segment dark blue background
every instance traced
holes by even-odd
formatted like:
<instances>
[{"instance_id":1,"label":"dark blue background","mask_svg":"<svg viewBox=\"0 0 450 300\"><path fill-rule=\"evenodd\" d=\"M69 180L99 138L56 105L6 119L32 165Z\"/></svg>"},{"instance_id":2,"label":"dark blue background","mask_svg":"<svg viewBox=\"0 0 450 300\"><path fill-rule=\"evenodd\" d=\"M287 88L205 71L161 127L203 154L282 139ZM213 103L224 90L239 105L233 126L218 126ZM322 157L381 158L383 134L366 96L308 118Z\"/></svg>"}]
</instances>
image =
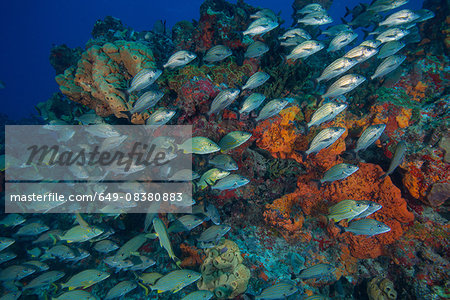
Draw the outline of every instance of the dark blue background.
<instances>
[{"instance_id":1,"label":"dark blue background","mask_svg":"<svg viewBox=\"0 0 450 300\"><path fill-rule=\"evenodd\" d=\"M111 15L121 19L124 25L132 27L137 31L151 30L155 21L166 18L169 28L181 20L199 19L199 10L202 0L182 0L170 1L134 0L125 1L111 0L54 0L28 1L3 1L0 17L0 36L1 40L0 55L0 78L6 85L6 89L0 89L1 113L6 113L12 118L21 118L35 113L34 105L49 98L52 93L59 90L54 78L55 73L49 62L50 50L53 44L65 44L71 47L84 46L89 38L93 26L96 20ZM294 0L246 0L251 5L270 8L277 12L282 11L282 18L290 21L285 23L291 25L292 4ZM352 0L344 1L335 0L329 12L337 24L345 12L345 6L354 7L359 1ZM421 7L422 0L411 0L409 4L402 7L417 9Z\"/></svg>"}]
</instances>

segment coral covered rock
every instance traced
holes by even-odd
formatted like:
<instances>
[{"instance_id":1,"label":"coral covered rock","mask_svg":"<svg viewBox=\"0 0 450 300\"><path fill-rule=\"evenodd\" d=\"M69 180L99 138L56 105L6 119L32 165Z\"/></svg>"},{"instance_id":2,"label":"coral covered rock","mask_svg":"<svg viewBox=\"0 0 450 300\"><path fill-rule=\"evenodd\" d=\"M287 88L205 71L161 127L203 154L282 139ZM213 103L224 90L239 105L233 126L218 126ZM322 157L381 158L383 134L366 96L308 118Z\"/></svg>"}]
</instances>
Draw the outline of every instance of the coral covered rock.
<instances>
[{"instance_id":1,"label":"coral covered rock","mask_svg":"<svg viewBox=\"0 0 450 300\"><path fill-rule=\"evenodd\" d=\"M246 291L250 275L250 271L246 266L242 264L243 260L237 244L229 240L225 240L217 246L205 251L207 256L201 267L202 278L197 283L198 288L201 290L209 290L213 292L218 299L233 299Z\"/></svg>"},{"instance_id":2,"label":"coral covered rock","mask_svg":"<svg viewBox=\"0 0 450 300\"><path fill-rule=\"evenodd\" d=\"M386 278L384 279L377 278L373 278L368 284L367 289L367 293L369 297L369 300L393 300L397 299L397 293L395 289L394 290L394 286L393 282Z\"/></svg>"}]
</instances>

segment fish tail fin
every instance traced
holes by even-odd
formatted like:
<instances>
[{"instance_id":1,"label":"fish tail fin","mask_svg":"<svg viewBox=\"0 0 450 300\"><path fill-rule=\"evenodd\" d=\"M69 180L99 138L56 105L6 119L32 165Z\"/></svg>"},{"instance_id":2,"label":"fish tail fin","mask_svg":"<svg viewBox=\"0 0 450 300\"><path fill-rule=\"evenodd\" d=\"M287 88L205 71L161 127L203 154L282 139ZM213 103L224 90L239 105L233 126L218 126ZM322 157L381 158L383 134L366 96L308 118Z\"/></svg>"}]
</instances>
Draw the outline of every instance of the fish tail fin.
<instances>
[{"instance_id":1,"label":"fish tail fin","mask_svg":"<svg viewBox=\"0 0 450 300\"><path fill-rule=\"evenodd\" d=\"M347 21L342 17L340 18L343 24L348 24L348 21Z\"/></svg>"},{"instance_id":2,"label":"fish tail fin","mask_svg":"<svg viewBox=\"0 0 450 300\"><path fill-rule=\"evenodd\" d=\"M305 163L308 155L305 151L295 150L295 152L296 152L302 156L303 163L304 161Z\"/></svg>"},{"instance_id":3,"label":"fish tail fin","mask_svg":"<svg viewBox=\"0 0 450 300\"><path fill-rule=\"evenodd\" d=\"M313 179L312 181L316 183L317 185L318 190L320 191L323 185L323 184L321 180Z\"/></svg>"},{"instance_id":4,"label":"fish tail fin","mask_svg":"<svg viewBox=\"0 0 450 300\"><path fill-rule=\"evenodd\" d=\"M344 14L344 18L348 16L351 12L351 11L347 6L345 7L346 13Z\"/></svg>"},{"instance_id":5,"label":"fish tail fin","mask_svg":"<svg viewBox=\"0 0 450 300\"><path fill-rule=\"evenodd\" d=\"M388 175L388 173L387 173L383 174L383 175L379 177L379 180L384 180Z\"/></svg>"},{"instance_id":6,"label":"fish tail fin","mask_svg":"<svg viewBox=\"0 0 450 300\"><path fill-rule=\"evenodd\" d=\"M363 31L364 35L363 39L365 40L369 35L370 31L369 33L369 30L361 29Z\"/></svg>"},{"instance_id":7,"label":"fish tail fin","mask_svg":"<svg viewBox=\"0 0 450 300\"><path fill-rule=\"evenodd\" d=\"M346 233L345 232L345 227L342 226L336 223L335 222L336 227L340 229L340 234Z\"/></svg>"}]
</instances>

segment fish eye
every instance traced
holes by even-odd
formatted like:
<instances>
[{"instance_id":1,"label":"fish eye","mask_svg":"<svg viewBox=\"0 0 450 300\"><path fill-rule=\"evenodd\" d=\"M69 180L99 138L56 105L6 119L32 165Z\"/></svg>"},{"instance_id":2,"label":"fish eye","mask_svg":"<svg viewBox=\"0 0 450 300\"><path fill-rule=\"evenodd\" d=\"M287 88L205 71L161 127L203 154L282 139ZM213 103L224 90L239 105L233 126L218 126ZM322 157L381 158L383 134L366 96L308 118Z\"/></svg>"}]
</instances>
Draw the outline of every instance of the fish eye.
<instances>
[{"instance_id":1,"label":"fish eye","mask_svg":"<svg viewBox=\"0 0 450 300\"><path fill-rule=\"evenodd\" d=\"M187 277L190 278L193 276L190 274L188 274Z\"/></svg>"},{"instance_id":2,"label":"fish eye","mask_svg":"<svg viewBox=\"0 0 450 300\"><path fill-rule=\"evenodd\" d=\"M379 224L376 226L379 228L381 228L381 225Z\"/></svg>"},{"instance_id":3,"label":"fish eye","mask_svg":"<svg viewBox=\"0 0 450 300\"><path fill-rule=\"evenodd\" d=\"M359 207L360 205L361 204L357 203L356 206Z\"/></svg>"},{"instance_id":4,"label":"fish eye","mask_svg":"<svg viewBox=\"0 0 450 300\"><path fill-rule=\"evenodd\" d=\"M210 143L207 145L212 146L212 144Z\"/></svg>"}]
</instances>

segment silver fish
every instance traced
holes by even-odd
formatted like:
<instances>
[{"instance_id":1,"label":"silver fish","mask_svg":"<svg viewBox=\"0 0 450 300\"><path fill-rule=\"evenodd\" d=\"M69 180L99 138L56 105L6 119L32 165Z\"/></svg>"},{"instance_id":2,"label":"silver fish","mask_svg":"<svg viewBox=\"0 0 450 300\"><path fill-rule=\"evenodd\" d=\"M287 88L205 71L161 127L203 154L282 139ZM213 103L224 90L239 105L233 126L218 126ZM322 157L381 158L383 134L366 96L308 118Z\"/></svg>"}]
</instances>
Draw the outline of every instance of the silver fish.
<instances>
[{"instance_id":1,"label":"silver fish","mask_svg":"<svg viewBox=\"0 0 450 300\"><path fill-rule=\"evenodd\" d=\"M312 116L310 121L307 125L308 128L312 126L317 126L325 122L327 122L333 119L341 112L347 108L347 104L345 103L330 102L326 103L316 110Z\"/></svg>"},{"instance_id":2,"label":"silver fish","mask_svg":"<svg viewBox=\"0 0 450 300\"><path fill-rule=\"evenodd\" d=\"M211 226L201 233L197 240L200 242L206 243L213 242L217 242L232 228L228 225L223 224L221 225L213 225Z\"/></svg>"},{"instance_id":3,"label":"silver fish","mask_svg":"<svg viewBox=\"0 0 450 300\"><path fill-rule=\"evenodd\" d=\"M157 236L158 236L160 244L160 246L166 250L170 258L177 262L179 260L175 255L173 251L171 242L170 241L166 225L164 223L161 219L157 218L156 218L154 219L153 220L153 227Z\"/></svg>"},{"instance_id":4,"label":"silver fish","mask_svg":"<svg viewBox=\"0 0 450 300\"><path fill-rule=\"evenodd\" d=\"M133 266L132 266L128 269L131 271L144 271L155 264L156 262L152 259L146 256L142 255L137 255L139 256L133 256L129 259L133 262Z\"/></svg>"},{"instance_id":5,"label":"silver fish","mask_svg":"<svg viewBox=\"0 0 450 300\"><path fill-rule=\"evenodd\" d=\"M163 108L159 108L159 109L152 113L148 119L146 121L146 125L151 125L157 127L164 125L169 122L171 118L175 115L176 111L171 110Z\"/></svg>"},{"instance_id":6,"label":"silver fish","mask_svg":"<svg viewBox=\"0 0 450 300\"><path fill-rule=\"evenodd\" d=\"M351 91L357 87L366 80L366 78L360 75L356 74L349 74L340 78L332 84L324 95L322 95L322 98L331 98L336 97L342 95Z\"/></svg>"},{"instance_id":7,"label":"silver fish","mask_svg":"<svg viewBox=\"0 0 450 300\"><path fill-rule=\"evenodd\" d=\"M247 184L251 181L250 180L240 175L236 174L231 174L226 177L222 179L218 180L218 181L215 185L211 187L211 189L224 190L232 190L238 188Z\"/></svg>"},{"instance_id":8,"label":"silver fish","mask_svg":"<svg viewBox=\"0 0 450 300\"><path fill-rule=\"evenodd\" d=\"M372 144L380 137L384 130L386 126L385 124L378 124L376 125L372 125L368 127L364 131L361 135L357 142L356 147L353 151L357 152L361 150L364 150Z\"/></svg>"},{"instance_id":9,"label":"silver fish","mask_svg":"<svg viewBox=\"0 0 450 300\"><path fill-rule=\"evenodd\" d=\"M277 17L274 12L270 9L265 8L251 15L250 16L251 19L256 19L266 17L271 19L275 21L277 21Z\"/></svg>"},{"instance_id":10,"label":"silver fish","mask_svg":"<svg viewBox=\"0 0 450 300\"><path fill-rule=\"evenodd\" d=\"M351 31L345 31L347 32L342 32L335 36L330 43L330 44L327 50L329 52L334 52L339 50L351 43L352 41L356 39L358 35L355 33Z\"/></svg>"},{"instance_id":11,"label":"silver fish","mask_svg":"<svg viewBox=\"0 0 450 300\"><path fill-rule=\"evenodd\" d=\"M381 42L377 40L365 40L367 41L363 41L359 46L366 46L377 49L381 44Z\"/></svg>"},{"instance_id":12,"label":"silver fish","mask_svg":"<svg viewBox=\"0 0 450 300\"><path fill-rule=\"evenodd\" d=\"M168 291L175 293L179 291L185 287L200 279L201 278L201 274L191 270L185 269L180 270L176 270L169 273L160 278L154 285L150 286L152 290L156 290L160 293Z\"/></svg>"},{"instance_id":13,"label":"silver fish","mask_svg":"<svg viewBox=\"0 0 450 300\"><path fill-rule=\"evenodd\" d=\"M16 254L12 252L0 252L0 264L4 263L13 259L17 257L17 254Z\"/></svg>"},{"instance_id":14,"label":"silver fish","mask_svg":"<svg viewBox=\"0 0 450 300\"><path fill-rule=\"evenodd\" d=\"M110 289L104 299L107 300L121 297L125 295L136 288L138 284L132 281L122 281L118 283L115 286Z\"/></svg>"},{"instance_id":15,"label":"silver fish","mask_svg":"<svg viewBox=\"0 0 450 300\"><path fill-rule=\"evenodd\" d=\"M325 80L326 81L340 75L344 73L357 64L359 62L355 59L346 57L341 57L332 62L332 63L325 68L320 77L315 80L318 82Z\"/></svg>"},{"instance_id":16,"label":"silver fish","mask_svg":"<svg viewBox=\"0 0 450 300\"><path fill-rule=\"evenodd\" d=\"M304 279L319 278L323 276L327 275L335 271L336 269L333 265L322 263L321 263L310 267L301 271L297 277L301 279Z\"/></svg>"},{"instance_id":17,"label":"silver fish","mask_svg":"<svg viewBox=\"0 0 450 300\"><path fill-rule=\"evenodd\" d=\"M268 32L279 26L278 22L270 18L264 17L263 17L256 20L249 25L248 29L243 32L243 35L251 35L249 36L263 35Z\"/></svg>"},{"instance_id":18,"label":"silver fish","mask_svg":"<svg viewBox=\"0 0 450 300\"><path fill-rule=\"evenodd\" d=\"M408 9L404 9L392 14L385 19L384 21L379 23L379 26L387 26L391 27L392 26L397 26L403 24L412 22L419 18L419 15L416 14L412 11Z\"/></svg>"},{"instance_id":19,"label":"silver fish","mask_svg":"<svg viewBox=\"0 0 450 300\"><path fill-rule=\"evenodd\" d=\"M402 55L393 55L388 57L384 60L382 62L377 68L375 71L374 75L370 76L372 80L378 77L381 77L386 75L394 70L400 66L402 62L406 59L406 56Z\"/></svg>"},{"instance_id":20,"label":"silver fish","mask_svg":"<svg viewBox=\"0 0 450 300\"><path fill-rule=\"evenodd\" d=\"M320 42L313 40L308 40L296 46L286 58L286 60L293 59L294 61L300 58L304 58L316 53L324 48L324 45Z\"/></svg>"},{"instance_id":21,"label":"silver fish","mask_svg":"<svg viewBox=\"0 0 450 300\"><path fill-rule=\"evenodd\" d=\"M106 240L97 241L99 242L95 243L94 248L96 251L103 253L108 253L115 250L119 248L119 246L115 243L112 241L105 239Z\"/></svg>"},{"instance_id":22,"label":"silver fish","mask_svg":"<svg viewBox=\"0 0 450 300\"><path fill-rule=\"evenodd\" d=\"M209 62L217 62L223 60L228 57L232 55L232 53L231 49L226 46L222 45L216 45L209 49L203 59L204 61Z\"/></svg>"},{"instance_id":23,"label":"silver fish","mask_svg":"<svg viewBox=\"0 0 450 300\"><path fill-rule=\"evenodd\" d=\"M242 105L242 107L239 111L240 114L244 113L248 113L259 107L264 101L266 99L265 95L257 93L253 93L245 99Z\"/></svg>"},{"instance_id":24,"label":"silver fish","mask_svg":"<svg viewBox=\"0 0 450 300\"><path fill-rule=\"evenodd\" d=\"M78 117L76 117L73 119L79 122L83 125L91 125L100 124L104 123L104 119L96 114L95 112L89 112L91 113L86 113Z\"/></svg>"},{"instance_id":25,"label":"silver fish","mask_svg":"<svg viewBox=\"0 0 450 300\"><path fill-rule=\"evenodd\" d=\"M28 266L16 265L12 265L0 271L0 281L15 281L20 280L34 273L36 270L35 268Z\"/></svg>"},{"instance_id":26,"label":"silver fish","mask_svg":"<svg viewBox=\"0 0 450 300\"><path fill-rule=\"evenodd\" d=\"M208 115L215 114L219 113L220 112L231 104L238 96L240 92L240 90L239 89L235 89L229 88L231 89L226 89L220 92L214 99L209 110Z\"/></svg>"},{"instance_id":27,"label":"silver fish","mask_svg":"<svg viewBox=\"0 0 450 300\"><path fill-rule=\"evenodd\" d=\"M178 67L187 65L189 63L194 60L197 56L193 53L185 50L181 50L173 54L168 60L168 62L162 67L172 69Z\"/></svg>"},{"instance_id":28,"label":"silver fish","mask_svg":"<svg viewBox=\"0 0 450 300\"><path fill-rule=\"evenodd\" d=\"M270 75L264 72L260 71L255 73L247 80L247 81L245 85L242 88L242 90L249 89L254 89L264 84L270 77Z\"/></svg>"},{"instance_id":29,"label":"silver fish","mask_svg":"<svg viewBox=\"0 0 450 300\"><path fill-rule=\"evenodd\" d=\"M226 154L220 154L216 156L209 160L209 164L210 164L218 168L223 170L230 171L237 170L238 166L234 159L230 156Z\"/></svg>"},{"instance_id":30,"label":"silver fish","mask_svg":"<svg viewBox=\"0 0 450 300\"><path fill-rule=\"evenodd\" d=\"M152 107L157 104L157 103L164 95L164 93L160 91L147 91L134 103L133 107L130 111L131 114L138 113L139 113L148 109Z\"/></svg>"},{"instance_id":31,"label":"silver fish","mask_svg":"<svg viewBox=\"0 0 450 300\"><path fill-rule=\"evenodd\" d=\"M147 239L144 234L140 234L128 240L122 247L121 246L113 258L114 262L121 261L122 261L129 257L134 253L145 243Z\"/></svg>"},{"instance_id":32,"label":"silver fish","mask_svg":"<svg viewBox=\"0 0 450 300\"><path fill-rule=\"evenodd\" d=\"M387 57L395 54L403 48L405 47L405 44L403 42L399 41L392 41L385 43L380 49L379 53L377 57L380 59L383 59Z\"/></svg>"},{"instance_id":33,"label":"silver fish","mask_svg":"<svg viewBox=\"0 0 450 300\"><path fill-rule=\"evenodd\" d=\"M66 288L66 286L70 290L81 287L85 289L91 286L108 278L110 275L109 273L94 269L88 269L80 272L74 275L65 283L61 285L61 288Z\"/></svg>"},{"instance_id":34,"label":"silver fish","mask_svg":"<svg viewBox=\"0 0 450 300\"><path fill-rule=\"evenodd\" d=\"M435 17L435 13L427 9L421 9L414 12L418 17L415 21L416 23L423 22L430 19Z\"/></svg>"},{"instance_id":35,"label":"silver fish","mask_svg":"<svg viewBox=\"0 0 450 300\"><path fill-rule=\"evenodd\" d=\"M406 142L402 141L398 143L394 154L387 172L379 178L382 179L391 174L403 161L405 157L407 148L406 147Z\"/></svg>"},{"instance_id":36,"label":"silver fish","mask_svg":"<svg viewBox=\"0 0 450 300\"><path fill-rule=\"evenodd\" d=\"M0 251L4 250L5 249L11 245L15 243L15 240L11 238L5 237L0 237Z\"/></svg>"},{"instance_id":37,"label":"silver fish","mask_svg":"<svg viewBox=\"0 0 450 300\"><path fill-rule=\"evenodd\" d=\"M95 296L88 292L83 290L75 290L64 293L56 298L53 298L53 300L75 300L73 299L80 300L97 300L97 298Z\"/></svg>"},{"instance_id":38,"label":"silver fish","mask_svg":"<svg viewBox=\"0 0 450 300\"><path fill-rule=\"evenodd\" d=\"M310 34L304 30L300 28L294 28L285 32L285 33L277 39L282 40L286 40L290 38L294 38L298 37L302 38L306 40L311 40L312 38Z\"/></svg>"},{"instance_id":39,"label":"silver fish","mask_svg":"<svg viewBox=\"0 0 450 300\"><path fill-rule=\"evenodd\" d=\"M244 55L244 57L249 58L256 58L263 55L265 53L269 51L269 47L265 44L264 43L259 41L256 41L251 44L248 47Z\"/></svg>"},{"instance_id":40,"label":"silver fish","mask_svg":"<svg viewBox=\"0 0 450 300\"><path fill-rule=\"evenodd\" d=\"M357 63L361 63L365 61L376 54L379 51L375 48L363 45L360 45L348 51L344 56L345 57L353 59L357 61Z\"/></svg>"},{"instance_id":41,"label":"silver fish","mask_svg":"<svg viewBox=\"0 0 450 300\"><path fill-rule=\"evenodd\" d=\"M65 273L61 271L48 271L38 276L29 282L23 289L28 289L41 288L47 286L49 286L61 278L65 276Z\"/></svg>"},{"instance_id":42,"label":"silver fish","mask_svg":"<svg viewBox=\"0 0 450 300\"><path fill-rule=\"evenodd\" d=\"M364 211L359 214L360 215L355 216L355 218L365 218L370 215L379 210L382 208L382 205L372 201L365 200L361 200L357 202L367 205L369 207Z\"/></svg>"},{"instance_id":43,"label":"silver fish","mask_svg":"<svg viewBox=\"0 0 450 300\"><path fill-rule=\"evenodd\" d=\"M220 140L218 144L220 147L222 152L226 152L227 151L238 147L243 144L248 140L251 138L252 134L247 132L241 131L232 131L226 135Z\"/></svg>"},{"instance_id":44,"label":"silver fish","mask_svg":"<svg viewBox=\"0 0 450 300\"><path fill-rule=\"evenodd\" d=\"M324 129L316 135L310 144L309 148L305 153L307 156L311 153L316 153L328 147L338 140L345 131L346 129L342 127L332 127Z\"/></svg>"},{"instance_id":45,"label":"silver fish","mask_svg":"<svg viewBox=\"0 0 450 300\"><path fill-rule=\"evenodd\" d=\"M277 114L283 110L289 103L290 102L286 99L274 99L267 103L261 110L258 116L255 120L256 122L267 119Z\"/></svg>"},{"instance_id":46,"label":"silver fish","mask_svg":"<svg viewBox=\"0 0 450 300\"><path fill-rule=\"evenodd\" d=\"M409 2L409 0L378 0L374 2L367 8L368 11L381 12L394 9L399 7Z\"/></svg>"},{"instance_id":47,"label":"silver fish","mask_svg":"<svg viewBox=\"0 0 450 300\"><path fill-rule=\"evenodd\" d=\"M281 46L289 47L290 46L297 46L302 43L306 41L307 40L301 37L297 36L296 37L288 38L284 40L283 39L280 43Z\"/></svg>"},{"instance_id":48,"label":"silver fish","mask_svg":"<svg viewBox=\"0 0 450 300\"><path fill-rule=\"evenodd\" d=\"M168 231L170 233L175 232L190 231L198 226L204 222L204 218L192 214L188 214L183 216L179 218L169 226Z\"/></svg>"},{"instance_id":49,"label":"silver fish","mask_svg":"<svg viewBox=\"0 0 450 300\"><path fill-rule=\"evenodd\" d=\"M129 94L136 91L139 91L146 88L152 84L159 78L162 73L162 71L158 69L142 69L134 76L131 82L130 87L127 91Z\"/></svg>"},{"instance_id":50,"label":"silver fish","mask_svg":"<svg viewBox=\"0 0 450 300\"><path fill-rule=\"evenodd\" d=\"M205 215L216 225L220 225L220 215L218 209L211 203L206 206Z\"/></svg>"},{"instance_id":51,"label":"silver fish","mask_svg":"<svg viewBox=\"0 0 450 300\"><path fill-rule=\"evenodd\" d=\"M312 3L314 4L309 4L305 6L301 9L297 11L297 14L308 14L316 12L325 12L325 11L321 5L317 3Z\"/></svg>"},{"instance_id":52,"label":"silver fish","mask_svg":"<svg viewBox=\"0 0 450 300\"><path fill-rule=\"evenodd\" d=\"M298 20L298 23L302 23L305 25L318 25L316 26L328 24L333 22L333 20L329 15L324 12L316 12L308 14L301 19Z\"/></svg>"},{"instance_id":53,"label":"silver fish","mask_svg":"<svg viewBox=\"0 0 450 300\"><path fill-rule=\"evenodd\" d=\"M391 41L398 40L409 34L409 32L407 29L395 28L390 28L392 29L388 29L377 36L376 40L378 40L382 43L385 43Z\"/></svg>"},{"instance_id":54,"label":"silver fish","mask_svg":"<svg viewBox=\"0 0 450 300\"><path fill-rule=\"evenodd\" d=\"M341 227L341 230L345 232L351 232L356 235L363 235L372 236L388 232L392 229L391 228L383 223L373 219L362 219L351 222L348 227Z\"/></svg>"},{"instance_id":55,"label":"silver fish","mask_svg":"<svg viewBox=\"0 0 450 300\"><path fill-rule=\"evenodd\" d=\"M337 180L341 180L346 178L354 173L359 170L359 166L343 163L334 166L327 170L324 174L322 179L320 179L320 183L336 181Z\"/></svg>"},{"instance_id":56,"label":"silver fish","mask_svg":"<svg viewBox=\"0 0 450 300\"><path fill-rule=\"evenodd\" d=\"M34 222L23 226L16 232L16 235L21 236L35 236L40 234L50 229L49 228L47 225L38 222Z\"/></svg>"},{"instance_id":57,"label":"silver fish","mask_svg":"<svg viewBox=\"0 0 450 300\"><path fill-rule=\"evenodd\" d=\"M292 295L298 291L298 288L294 285L290 283L286 282L280 282L263 290L260 295L256 296L254 300L259 300L259 299L263 300L274 299L286 299L291 295Z\"/></svg>"},{"instance_id":58,"label":"silver fish","mask_svg":"<svg viewBox=\"0 0 450 300\"><path fill-rule=\"evenodd\" d=\"M84 126L85 131L92 135L97 137L104 138L115 137L120 136L120 133L116 131L112 125L106 124L102 124L100 125L94 125Z\"/></svg>"},{"instance_id":59,"label":"silver fish","mask_svg":"<svg viewBox=\"0 0 450 300\"><path fill-rule=\"evenodd\" d=\"M1 220L0 221L0 225L2 225L6 227L14 227L23 223L27 220L20 215L18 214L8 214Z\"/></svg>"},{"instance_id":60,"label":"silver fish","mask_svg":"<svg viewBox=\"0 0 450 300\"><path fill-rule=\"evenodd\" d=\"M45 252L45 254L39 259L53 258L57 258L61 260L65 260L75 258L75 254L73 250L69 247L65 245L56 245L51 248Z\"/></svg>"},{"instance_id":61,"label":"silver fish","mask_svg":"<svg viewBox=\"0 0 450 300\"><path fill-rule=\"evenodd\" d=\"M351 26L347 24L341 24L333 26L332 26L323 31L322 32L321 34L329 36L335 36L343 32L351 32L353 31Z\"/></svg>"},{"instance_id":62,"label":"silver fish","mask_svg":"<svg viewBox=\"0 0 450 300\"><path fill-rule=\"evenodd\" d=\"M214 293L210 291L206 290L199 290L190 293L181 299L182 300L208 300L214 297Z\"/></svg>"}]
</instances>

